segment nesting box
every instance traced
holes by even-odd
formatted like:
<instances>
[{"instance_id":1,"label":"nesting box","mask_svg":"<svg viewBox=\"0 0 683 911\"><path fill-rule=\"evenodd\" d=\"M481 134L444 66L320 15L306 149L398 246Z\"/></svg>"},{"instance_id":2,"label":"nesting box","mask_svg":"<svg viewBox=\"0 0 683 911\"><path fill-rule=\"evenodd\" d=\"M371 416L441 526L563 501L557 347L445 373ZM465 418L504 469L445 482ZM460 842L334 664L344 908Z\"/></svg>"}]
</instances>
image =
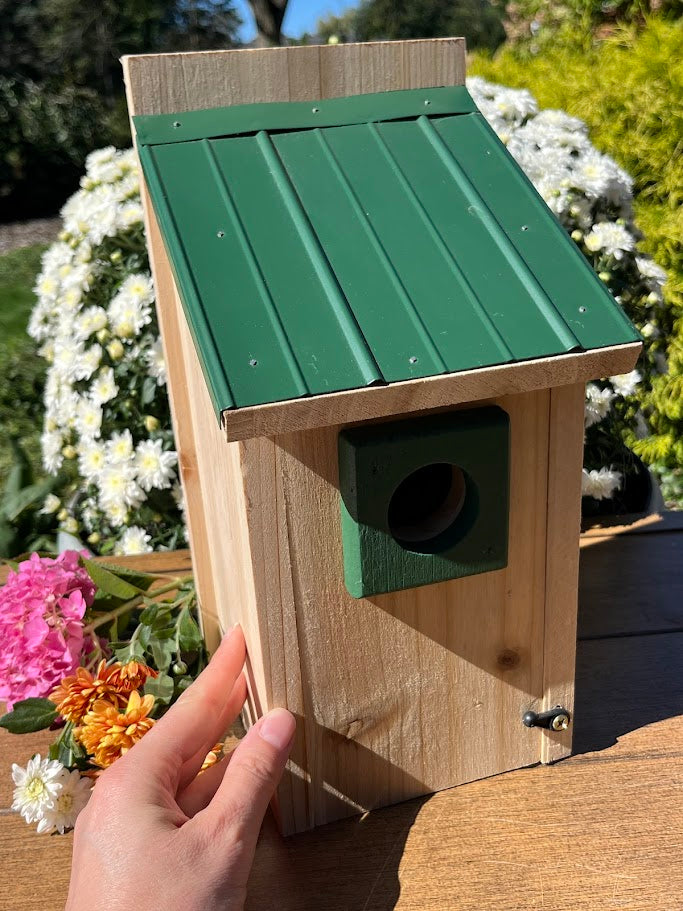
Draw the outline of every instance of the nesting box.
<instances>
[{"instance_id":1,"label":"nesting box","mask_svg":"<svg viewBox=\"0 0 683 911\"><path fill-rule=\"evenodd\" d=\"M147 225L204 631L213 646L225 628L240 621L248 642L249 721L278 705L298 715L298 733L277 803L283 832L295 832L333 819L570 753L572 731L523 726L522 716L561 705L572 715L585 380L632 370L641 346L636 332L479 113L464 87L464 42L447 40L132 57L125 61L129 102L144 179Z\"/></svg>"}]
</instances>

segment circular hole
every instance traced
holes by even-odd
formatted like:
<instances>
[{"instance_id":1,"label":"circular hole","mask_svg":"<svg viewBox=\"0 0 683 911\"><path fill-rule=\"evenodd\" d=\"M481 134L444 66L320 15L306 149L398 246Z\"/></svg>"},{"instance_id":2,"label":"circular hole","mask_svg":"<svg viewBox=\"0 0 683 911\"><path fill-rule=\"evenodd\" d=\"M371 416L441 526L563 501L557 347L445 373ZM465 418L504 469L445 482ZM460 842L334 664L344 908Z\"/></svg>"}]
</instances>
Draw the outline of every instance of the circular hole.
<instances>
[{"instance_id":1,"label":"circular hole","mask_svg":"<svg viewBox=\"0 0 683 911\"><path fill-rule=\"evenodd\" d=\"M410 364L414 364L418 362L418 360L417 356L413 356L409 357L409 362Z\"/></svg>"},{"instance_id":2,"label":"circular hole","mask_svg":"<svg viewBox=\"0 0 683 911\"><path fill-rule=\"evenodd\" d=\"M251 367L255 367L258 365L258 361L255 359L253 358L249 360L249 364Z\"/></svg>"},{"instance_id":3,"label":"circular hole","mask_svg":"<svg viewBox=\"0 0 683 911\"><path fill-rule=\"evenodd\" d=\"M225 232L221 230L220 229L217 233L217 237L219 238L223 238L225 236Z\"/></svg>"},{"instance_id":4,"label":"circular hole","mask_svg":"<svg viewBox=\"0 0 683 911\"><path fill-rule=\"evenodd\" d=\"M173 125L174 128L178 128L181 126L181 122L177 121L174 121L172 125Z\"/></svg>"},{"instance_id":5,"label":"circular hole","mask_svg":"<svg viewBox=\"0 0 683 911\"><path fill-rule=\"evenodd\" d=\"M319 108L317 107L313 107L312 110L313 113L317 113L319 112Z\"/></svg>"},{"instance_id":6,"label":"circular hole","mask_svg":"<svg viewBox=\"0 0 683 911\"><path fill-rule=\"evenodd\" d=\"M390 532L398 544L410 550L425 553L434 553L440 536L453 526L461 512L466 498L466 482L464 472L454 464L440 462L424 466L411 473L398 485L391 498L388 510L388 523Z\"/></svg>"},{"instance_id":7,"label":"circular hole","mask_svg":"<svg viewBox=\"0 0 683 911\"><path fill-rule=\"evenodd\" d=\"M581 313L585 313L586 311L586 307L582 306L579 307L579 312Z\"/></svg>"},{"instance_id":8,"label":"circular hole","mask_svg":"<svg viewBox=\"0 0 683 911\"><path fill-rule=\"evenodd\" d=\"M526 231L528 230L528 226L527 225L523 225L521 228L522 231Z\"/></svg>"},{"instance_id":9,"label":"circular hole","mask_svg":"<svg viewBox=\"0 0 683 911\"><path fill-rule=\"evenodd\" d=\"M431 103L431 101L429 100L425 100L424 103L426 105L430 105Z\"/></svg>"}]
</instances>

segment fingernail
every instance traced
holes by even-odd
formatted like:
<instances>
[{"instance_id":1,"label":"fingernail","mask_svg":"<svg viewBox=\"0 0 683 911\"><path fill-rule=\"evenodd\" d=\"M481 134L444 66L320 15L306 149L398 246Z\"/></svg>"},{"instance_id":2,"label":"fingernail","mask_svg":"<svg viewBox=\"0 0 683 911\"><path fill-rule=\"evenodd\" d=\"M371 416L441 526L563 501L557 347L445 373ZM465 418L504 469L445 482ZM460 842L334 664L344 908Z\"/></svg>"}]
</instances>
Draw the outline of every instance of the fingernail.
<instances>
[{"instance_id":1,"label":"fingernail","mask_svg":"<svg viewBox=\"0 0 683 911\"><path fill-rule=\"evenodd\" d=\"M282 751L288 746L292 739L296 726L296 722L292 714L285 709L279 708L273 710L265 716L258 729L260 737L277 749Z\"/></svg>"}]
</instances>

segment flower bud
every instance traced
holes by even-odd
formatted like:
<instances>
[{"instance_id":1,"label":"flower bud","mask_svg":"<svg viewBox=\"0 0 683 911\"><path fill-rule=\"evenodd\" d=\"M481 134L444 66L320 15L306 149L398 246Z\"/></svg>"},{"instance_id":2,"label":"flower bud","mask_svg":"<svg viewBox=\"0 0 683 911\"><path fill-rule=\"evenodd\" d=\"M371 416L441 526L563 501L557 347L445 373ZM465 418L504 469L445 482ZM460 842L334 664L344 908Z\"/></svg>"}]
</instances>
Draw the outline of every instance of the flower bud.
<instances>
[{"instance_id":1,"label":"flower bud","mask_svg":"<svg viewBox=\"0 0 683 911\"><path fill-rule=\"evenodd\" d=\"M107 351L109 355L112 360L118 360L123 357L124 351L123 345L119 339L114 339L107 347Z\"/></svg>"},{"instance_id":2,"label":"flower bud","mask_svg":"<svg viewBox=\"0 0 683 911\"><path fill-rule=\"evenodd\" d=\"M101 539L101 535L97 532L93 532L87 537L87 542L91 544L98 544Z\"/></svg>"},{"instance_id":3,"label":"flower bud","mask_svg":"<svg viewBox=\"0 0 683 911\"><path fill-rule=\"evenodd\" d=\"M583 238L583 232L577 229L575 229L571 234L571 238L576 242L580 242Z\"/></svg>"},{"instance_id":4,"label":"flower bud","mask_svg":"<svg viewBox=\"0 0 683 911\"><path fill-rule=\"evenodd\" d=\"M66 521L69 515L67 509L63 508L57 513L57 517L58 521L62 522Z\"/></svg>"},{"instance_id":5,"label":"flower bud","mask_svg":"<svg viewBox=\"0 0 683 911\"><path fill-rule=\"evenodd\" d=\"M121 262L122 258L122 254L120 250L114 250L110 255L110 261L114 264Z\"/></svg>"},{"instance_id":6,"label":"flower bud","mask_svg":"<svg viewBox=\"0 0 683 911\"><path fill-rule=\"evenodd\" d=\"M110 331L106 328L101 328L96 334L97 341L101 344L105 344L111 336Z\"/></svg>"},{"instance_id":7,"label":"flower bud","mask_svg":"<svg viewBox=\"0 0 683 911\"><path fill-rule=\"evenodd\" d=\"M180 660L173 664L173 670L174 674L178 675L186 673L187 669L186 663Z\"/></svg>"},{"instance_id":8,"label":"flower bud","mask_svg":"<svg viewBox=\"0 0 683 911\"><path fill-rule=\"evenodd\" d=\"M158 419L155 416L147 414L144 419L144 425L146 430L151 433L159 429L160 423Z\"/></svg>"},{"instance_id":9,"label":"flower bud","mask_svg":"<svg viewBox=\"0 0 683 911\"><path fill-rule=\"evenodd\" d=\"M63 230L58 234L58 238L61 242L66 243L71 240L71 235L67 230Z\"/></svg>"},{"instance_id":10,"label":"flower bud","mask_svg":"<svg viewBox=\"0 0 683 911\"><path fill-rule=\"evenodd\" d=\"M611 278L611 273L604 271L599 273L599 278L604 282L609 282Z\"/></svg>"},{"instance_id":11,"label":"flower bud","mask_svg":"<svg viewBox=\"0 0 683 911\"><path fill-rule=\"evenodd\" d=\"M152 521L156 523L160 523L163 519L163 516L159 513L154 513L152 516Z\"/></svg>"},{"instance_id":12,"label":"flower bud","mask_svg":"<svg viewBox=\"0 0 683 911\"><path fill-rule=\"evenodd\" d=\"M74 517L68 517L66 521L63 524L63 528L67 533L72 534L76 534L79 528L78 523Z\"/></svg>"},{"instance_id":13,"label":"flower bud","mask_svg":"<svg viewBox=\"0 0 683 911\"><path fill-rule=\"evenodd\" d=\"M73 445L69 444L64 446L62 450L62 455L67 459L74 459L78 453L76 449Z\"/></svg>"}]
</instances>

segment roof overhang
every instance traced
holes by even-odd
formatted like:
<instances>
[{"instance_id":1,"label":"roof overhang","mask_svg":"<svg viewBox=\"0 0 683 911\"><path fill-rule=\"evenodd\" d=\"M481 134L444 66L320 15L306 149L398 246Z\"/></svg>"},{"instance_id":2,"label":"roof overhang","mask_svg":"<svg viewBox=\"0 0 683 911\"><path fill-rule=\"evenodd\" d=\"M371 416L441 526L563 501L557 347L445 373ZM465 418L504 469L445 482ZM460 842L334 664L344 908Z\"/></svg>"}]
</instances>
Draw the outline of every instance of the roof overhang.
<instances>
[{"instance_id":1,"label":"roof overhang","mask_svg":"<svg viewBox=\"0 0 683 911\"><path fill-rule=\"evenodd\" d=\"M328 426L344 425L496 398L503 396L583 382L604 376L613 376L629 372L634 368L642 347L642 342L633 342L584 352L577 352L393 383L382 386L375 386L222 411L221 425L229 442L261 436L269 436Z\"/></svg>"}]
</instances>

